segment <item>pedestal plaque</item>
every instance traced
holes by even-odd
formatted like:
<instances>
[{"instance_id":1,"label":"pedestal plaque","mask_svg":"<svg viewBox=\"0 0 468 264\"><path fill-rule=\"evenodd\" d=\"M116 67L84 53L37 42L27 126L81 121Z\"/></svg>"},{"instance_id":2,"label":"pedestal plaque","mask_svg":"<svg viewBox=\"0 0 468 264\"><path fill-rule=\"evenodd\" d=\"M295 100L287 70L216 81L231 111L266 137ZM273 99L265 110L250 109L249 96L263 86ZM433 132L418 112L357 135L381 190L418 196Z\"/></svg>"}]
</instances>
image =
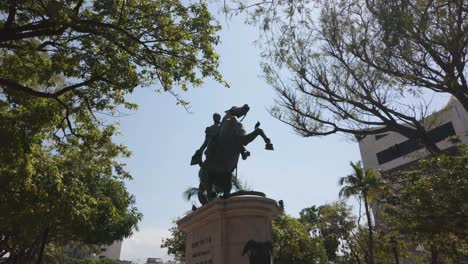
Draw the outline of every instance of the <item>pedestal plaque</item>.
<instances>
[{"instance_id":1,"label":"pedestal plaque","mask_svg":"<svg viewBox=\"0 0 468 264\"><path fill-rule=\"evenodd\" d=\"M249 241L260 244L271 243L272 235L272 218L280 214L281 211L276 201L264 197L253 195L240 195L224 199L219 199L211 202L199 208L195 211L184 217L177 222L180 229L186 233L186 264L249 264L249 253L243 255L244 249Z\"/></svg>"}]
</instances>

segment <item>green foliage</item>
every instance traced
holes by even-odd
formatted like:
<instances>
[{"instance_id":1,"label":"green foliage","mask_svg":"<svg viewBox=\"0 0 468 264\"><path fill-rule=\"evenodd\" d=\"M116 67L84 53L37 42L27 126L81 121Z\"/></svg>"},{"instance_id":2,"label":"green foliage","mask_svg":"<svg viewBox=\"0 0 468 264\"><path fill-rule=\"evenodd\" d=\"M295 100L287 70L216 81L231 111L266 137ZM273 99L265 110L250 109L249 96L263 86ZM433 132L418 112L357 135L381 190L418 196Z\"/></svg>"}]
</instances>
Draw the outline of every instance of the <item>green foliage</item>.
<instances>
[{"instance_id":1,"label":"green foliage","mask_svg":"<svg viewBox=\"0 0 468 264\"><path fill-rule=\"evenodd\" d=\"M100 127L92 115L86 112L80 112L73 115L75 122L75 130L82 136L73 138L57 131L64 121L61 107L54 102L43 98L31 98L20 95L7 97L0 102L0 201L0 242L0 254L10 253L9 258L21 262L27 262L41 254L41 248L52 241L62 245L72 240L90 244L108 244L116 240L130 236L141 216L135 207L134 197L127 192L123 181L131 178L118 160L129 156L130 152L124 146L113 143L112 138L116 131L115 126Z\"/></svg>"},{"instance_id":2,"label":"green foliage","mask_svg":"<svg viewBox=\"0 0 468 264\"><path fill-rule=\"evenodd\" d=\"M318 223L319 219L319 210L316 206L312 206L310 207L304 208L300 211L300 215L299 220L302 224L309 226L310 230Z\"/></svg>"},{"instance_id":3,"label":"green foliage","mask_svg":"<svg viewBox=\"0 0 468 264\"><path fill-rule=\"evenodd\" d=\"M353 169L353 174L340 178L339 183L342 187L339 193L339 196L348 198L351 196L358 196L359 202L363 201L367 220L368 236L366 255L367 263L374 264L374 235L373 224L370 205L374 199L377 193L379 193L382 188L382 181L378 172L370 168L366 169L363 168L360 161L356 163L351 162L350 164Z\"/></svg>"},{"instance_id":4,"label":"green foliage","mask_svg":"<svg viewBox=\"0 0 468 264\"><path fill-rule=\"evenodd\" d=\"M321 239L311 237L308 227L296 219L287 215L282 215L273 221L273 254L275 263L284 264L296 264L319 263L328 263L327 256Z\"/></svg>"},{"instance_id":5,"label":"green foliage","mask_svg":"<svg viewBox=\"0 0 468 264\"><path fill-rule=\"evenodd\" d=\"M48 98L57 101L62 100L66 94L71 94L67 106L71 112L82 110L107 111L113 113L119 104L131 109L137 106L126 101L124 95L133 92L137 86L157 85L157 90L169 90L178 85L184 90L190 85L200 86L204 77L210 76L222 83L222 78L217 69L219 62L214 47L219 41L216 34L220 27L213 19L205 2L184 3L180 1L126 0L48 0L42 1L28 0L26 1L1 1L0 6L0 65L2 69L0 76L0 85L5 95L24 93L34 97ZM59 81L56 76L62 76L66 82ZM179 99L182 104L187 103Z\"/></svg>"},{"instance_id":6,"label":"green foliage","mask_svg":"<svg viewBox=\"0 0 468 264\"><path fill-rule=\"evenodd\" d=\"M351 208L342 201L332 203L323 205L319 207L313 206L305 208L300 211L300 218L298 219L302 224L306 226L308 230L321 238L326 251L327 257L330 261L337 261L350 254L355 250L350 244L352 231L356 228L355 219L351 212Z\"/></svg>"},{"instance_id":7,"label":"green foliage","mask_svg":"<svg viewBox=\"0 0 468 264\"><path fill-rule=\"evenodd\" d=\"M67 258L64 254L63 246L62 245L58 245L55 243L48 243L50 244L46 245L44 254L43 258L43 262L47 264L62 264L67 261L66 260Z\"/></svg>"},{"instance_id":8,"label":"green foliage","mask_svg":"<svg viewBox=\"0 0 468 264\"><path fill-rule=\"evenodd\" d=\"M467 214L468 210L468 194L466 188L468 184L468 146L458 146L456 155L442 154L421 160L417 169L394 176L389 186L390 190L388 204L385 210L387 223L406 237L417 241L424 242L428 245L436 246L438 251L444 255L455 259L460 256L466 256L468 252Z\"/></svg>"},{"instance_id":9,"label":"green foliage","mask_svg":"<svg viewBox=\"0 0 468 264\"><path fill-rule=\"evenodd\" d=\"M9 259L21 263L29 262L43 255L44 248L48 250L51 240L59 246L72 241L85 244L107 244L131 234L141 216L134 206L136 201L126 190L124 181L131 179L120 160L131 155L125 146L113 143L112 138L117 132L115 124L104 124L95 116L96 112L113 115L121 106L132 109L137 106L125 100L125 95L133 92L136 87L156 84L156 90L164 90L172 92L181 104L186 103L170 90L179 85L184 91L189 85L200 86L203 78L210 76L222 83L222 79L217 69L219 59L213 48L219 42L216 33L220 28L209 12L206 2L196 2L137 0L107 0L101 1L79 0L0 1L0 88L0 213L0 257L9 254Z\"/></svg>"},{"instance_id":10,"label":"green foliage","mask_svg":"<svg viewBox=\"0 0 468 264\"><path fill-rule=\"evenodd\" d=\"M380 188L381 184L380 176L378 172L370 168L364 169L360 161L359 162L350 164L353 169L353 174L340 178L339 183L340 186L343 186L339 192L339 196L348 198L352 196L356 196L364 198L366 196L368 202L372 202L376 192Z\"/></svg>"},{"instance_id":11,"label":"green foliage","mask_svg":"<svg viewBox=\"0 0 468 264\"><path fill-rule=\"evenodd\" d=\"M161 248L167 248L167 254L173 256L176 261L181 261L181 262L185 261L185 251L186 237L184 233L179 229L177 225L174 225L173 227L169 229L170 233L171 233L171 237L167 238L163 238L161 246Z\"/></svg>"},{"instance_id":12,"label":"green foliage","mask_svg":"<svg viewBox=\"0 0 468 264\"><path fill-rule=\"evenodd\" d=\"M384 263L391 261L391 263L396 263L395 259L398 258L401 263L403 259L408 259L411 255L411 259L416 262L412 263L427 263L427 261L425 262L420 259L421 253L417 254L414 253L414 249L416 248L416 244L408 240L403 237L398 237L399 233L390 233L376 232L375 243L375 263ZM362 241L365 241L364 237L367 234L362 234Z\"/></svg>"},{"instance_id":13,"label":"green foliage","mask_svg":"<svg viewBox=\"0 0 468 264\"><path fill-rule=\"evenodd\" d=\"M320 236L322 237L329 261L335 261L339 256L352 254L352 251L357 249L350 246L350 243L353 230L356 228L355 219L351 212L351 208L342 201L332 203L323 205L319 207L319 218L317 228L320 232Z\"/></svg>"}]
</instances>

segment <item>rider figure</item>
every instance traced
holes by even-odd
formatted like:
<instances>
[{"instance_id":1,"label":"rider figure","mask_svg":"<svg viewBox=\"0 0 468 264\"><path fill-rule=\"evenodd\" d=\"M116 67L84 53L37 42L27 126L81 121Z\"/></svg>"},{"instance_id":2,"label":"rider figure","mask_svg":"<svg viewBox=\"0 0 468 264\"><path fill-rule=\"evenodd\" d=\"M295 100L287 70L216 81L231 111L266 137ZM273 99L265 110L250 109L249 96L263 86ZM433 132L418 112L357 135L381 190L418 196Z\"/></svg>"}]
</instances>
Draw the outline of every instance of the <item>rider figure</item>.
<instances>
[{"instance_id":1,"label":"rider figure","mask_svg":"<svg viewBox=\"0 0 468 264\"><path fill-rule=\"evenodd\" d=\"M203 151L204 151L206 147L207 149L205 153L208 158L211 154L212 154L210 150L212 150L211 145L215 143L215 140L219 133L221 121L221 117L219 113L215 113L214 112L213 117L214 125L210 126L205 129L205 139L202 145L195 153L192 158L191 165L200 164L201 166L202 162Z\"/></svg>"},{"instance_id":2,"label":"rider figure","mask_svg":"<svg viewBox=\"0 0 468 264\"><path fill-rule=\"evenodd\" d=\"M217 137L219 133L221 122L221 117L219 113L214 113L213 118L214 124L210 126L205 129L205 139L202 145L195 153L192 157L191 165L202 164L203 151L206 149L205 153L207 158L211 155L213 150L212 145L215 144ZM224 112L226 113L223 119L231 117L238 118L246 115L250 108L246 103L243 107L236 107L234 106L230 109ZM241 146L241 156L243 160L246 160L249 155L250 157L250 152L246 150L244 146ZM238 123L242 126L240 122Z\"/></svg>"},{"instance_id":3,"label":"rider figure","mask_svg":"<svg viewBox=\"0 0 468 264\"><path fill-rule=\"evenodd\" d=\"M245 160L250 154L244 147L257 138L257 136L261 136L265 142L265 149L270 150L274 150L271 141L259 127L260 123L258 121L253 132L247 134L241 122L250 109L248 105L240 107L233 107L226 111L223 118L217 113L213 114L213 120L214 124L205 129L205 138L203 143L200 148L196 151L191 160L191 165L199 164L200 168L198 175L200 180L198 191L198 198L201 204L205 204L219 196L221 192L226 199L229 195L232 187L232 181L234 176L234 171L237 167L239 155ZM203 161L203 152L207 158Z\"/></svg>"}]
</instances>

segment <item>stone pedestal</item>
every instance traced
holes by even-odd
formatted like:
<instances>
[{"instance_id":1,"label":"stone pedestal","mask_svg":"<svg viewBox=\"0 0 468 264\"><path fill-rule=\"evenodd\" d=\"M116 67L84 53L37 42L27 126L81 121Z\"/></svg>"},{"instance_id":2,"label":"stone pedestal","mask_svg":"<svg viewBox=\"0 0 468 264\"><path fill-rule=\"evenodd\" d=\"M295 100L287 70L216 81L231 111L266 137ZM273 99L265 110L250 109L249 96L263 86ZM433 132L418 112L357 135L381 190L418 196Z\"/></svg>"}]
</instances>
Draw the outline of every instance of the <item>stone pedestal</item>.
<instances>
[{"instance_id":1,"label":"stone pedestal","mask_svg":"<svg viewBox=\"0 0 468 264\"><path fill-rule=\"evenodd\" d=\"M249 264L249 259L248 255L242 256L243 248L250 239L258 242L272 241L272 218L280 214L281 210L278 206L276 201L264 197L252 195L240 195L225 199L221 199L213 201L182 218L177 223L180 229L186 233L186 264Z\"/></svg>"}]
</instances>

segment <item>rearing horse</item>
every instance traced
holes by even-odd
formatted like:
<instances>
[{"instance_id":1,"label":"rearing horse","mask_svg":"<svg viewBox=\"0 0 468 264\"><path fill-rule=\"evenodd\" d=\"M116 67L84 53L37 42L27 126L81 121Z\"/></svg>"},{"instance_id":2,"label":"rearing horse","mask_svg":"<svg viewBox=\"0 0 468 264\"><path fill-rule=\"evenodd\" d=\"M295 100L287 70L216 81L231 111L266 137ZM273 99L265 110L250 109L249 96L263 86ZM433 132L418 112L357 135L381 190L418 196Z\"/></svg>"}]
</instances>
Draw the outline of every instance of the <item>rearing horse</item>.
<instances>
[{"instance_id":1,"label":"rearing horse","mask_svg":"<svg viewBox=\"0 0 468 264\"><path fill-rule=\"evenodd\" d=\"M198 196L199 200L202 205L214 199L218 194L223 193L223 197L228 197L232 187L233 172L237 167L239 157L242 152L246 153L244 146L255 140L259 135L263 138L265 142L267 150L274 150L271 141L259 127L261 123L257 123L253 132L247 134L243 127L242 123L237 120L242 116L245 116L250 109L247 104L242 107L233 107L227 111L220 124L218 132L207 146L205 162L201 162L201 158L199 156L200 162L194 162L197 154L201 155L198 150L192 159L192 165L196 164L200 165L199 175L200 181ZM244 160L249 154L243 155Z\"/></svg>"}]
</instances>

